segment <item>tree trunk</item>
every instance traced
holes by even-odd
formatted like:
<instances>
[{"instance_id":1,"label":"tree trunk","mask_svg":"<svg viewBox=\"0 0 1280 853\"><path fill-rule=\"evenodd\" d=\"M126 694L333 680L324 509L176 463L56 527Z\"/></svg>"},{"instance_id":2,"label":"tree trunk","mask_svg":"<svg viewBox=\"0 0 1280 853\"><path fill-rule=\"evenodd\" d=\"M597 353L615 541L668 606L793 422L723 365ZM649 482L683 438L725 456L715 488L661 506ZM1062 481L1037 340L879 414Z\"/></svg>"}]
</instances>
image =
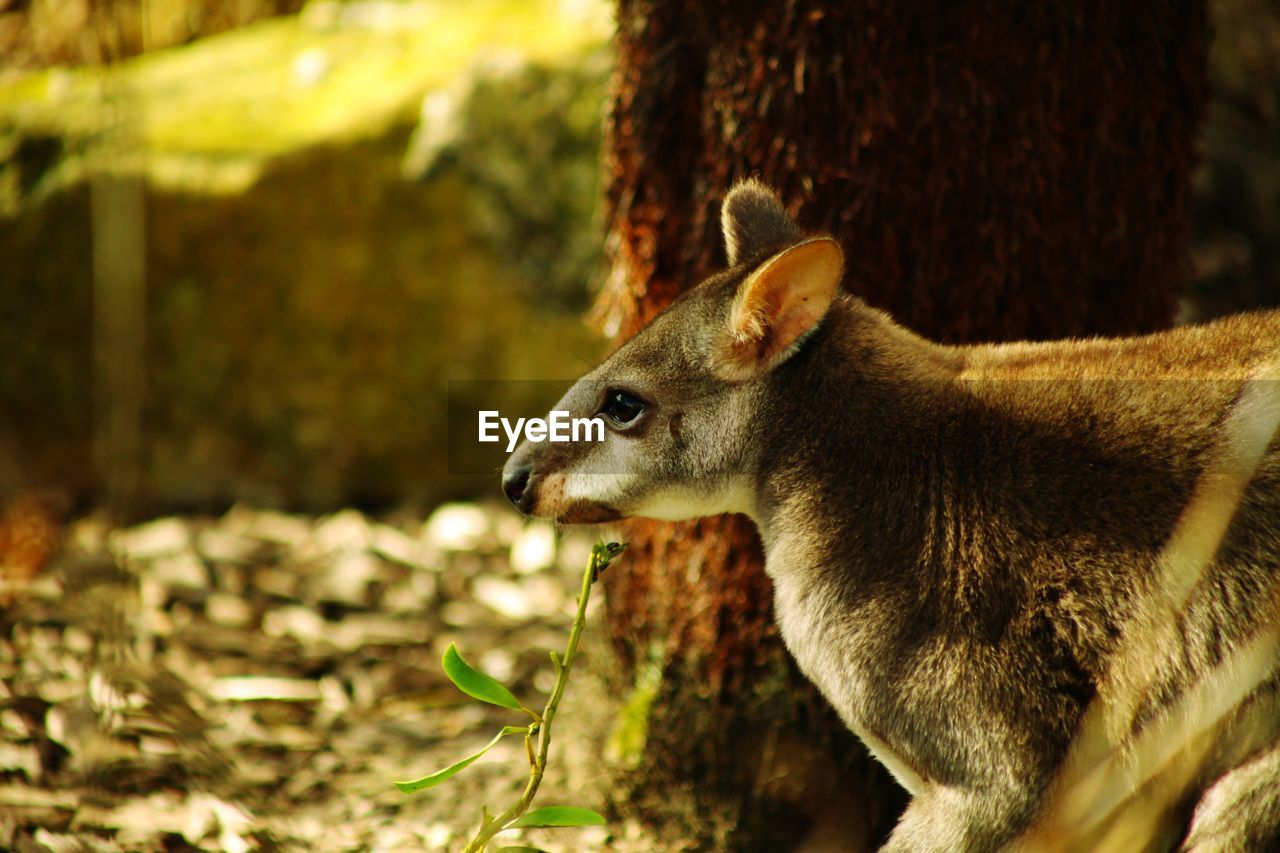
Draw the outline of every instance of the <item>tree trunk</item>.
<instances>
[{"instance_id":1,"label":"tree trunk","mask_svg":"<svg viewBox=\"0 0 1280 853\"><path fill-rule=\"evenodd\" d=\"M702 0L619 0L616 70L606 157L610 271L596 311L606 330L619 341L631 336L681 292L724 263L718 226L718 206L734 179L754 174L777 189L805 229L835 234L847 250L848 288L928 337L953 342L1142 332L1170 325L1188 265L1188 218L1196 135L1206 99L1207 28L1204 2L994 1L978 6L936 0L742 3ZM770 591L754 531L742 518L728 517L677 525L634 521L625 531L634 548L625 569L607 575L607 617L627 690L636 683L624 718L646 738L622 738L623 799L652 821L675 823L717 849L777 849L794 843L825 807L840 799L842 850L874 845L890 828L904 795L870 760L786 658L772 620Z\"/></svg>"}]
</instances>

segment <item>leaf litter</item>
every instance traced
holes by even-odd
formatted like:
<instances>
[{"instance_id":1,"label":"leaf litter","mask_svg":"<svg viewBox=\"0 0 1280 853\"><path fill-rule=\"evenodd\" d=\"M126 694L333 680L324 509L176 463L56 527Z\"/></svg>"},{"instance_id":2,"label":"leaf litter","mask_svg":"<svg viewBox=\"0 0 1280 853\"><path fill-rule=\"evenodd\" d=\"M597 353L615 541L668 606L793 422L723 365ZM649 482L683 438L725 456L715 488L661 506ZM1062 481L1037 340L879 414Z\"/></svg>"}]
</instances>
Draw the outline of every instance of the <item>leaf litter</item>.
<instances>
[{"instance_id":1,"label":"leaf litter","mask_svg":"<svg viewBox=\"0 0 1280 853\"><path fill-rule=\"evenodd\" d=\"M537 701L546 684L546 650L560 645L572 618L575 588L593 540L589 531L554 531L497 506L449 503L425 519L407 514L377 520L350 509L319 518L238 507L219 517L167 517L116 530L92 515L67 526L60 555L0 606L0 848L22 851L210 850L430 850L459 848L472 833L482 805L504 802L522 782L523 751L518 738L504 739L440 790L405 796L392 783L453 762L484 747L496 725L514 723L508 710L478 706L450 684L440 667L441 654L453 642L500 675L517 695ZM615 839L604 826L570 831L531 830L503 834L506 844L532 843L549 850L644 849ZM566 779L550 780L545 802L592 800L594 791L568 791Z\"/></svg>"}]
</instances>

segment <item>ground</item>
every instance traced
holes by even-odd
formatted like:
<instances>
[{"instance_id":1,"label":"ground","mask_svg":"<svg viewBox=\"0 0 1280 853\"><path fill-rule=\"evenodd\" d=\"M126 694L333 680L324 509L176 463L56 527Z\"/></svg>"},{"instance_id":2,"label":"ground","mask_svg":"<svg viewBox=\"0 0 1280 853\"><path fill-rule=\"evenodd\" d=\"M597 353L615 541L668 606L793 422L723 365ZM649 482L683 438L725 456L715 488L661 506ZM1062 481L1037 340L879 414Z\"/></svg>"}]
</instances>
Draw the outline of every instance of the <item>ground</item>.
<instances>
[{"instance_id":1,"label":"ground","mask_svg":"<svg viewBox=\"0 0 1280 853\"><path fill-rule=\"evenodd\" d=\"M498 507L453 503L423 519L407 514L374 520L351 509L317 519L237 507L220 517L169 517L118 530L91 516L68 526L61 554L29 582L10 584L0 603L0 847L17 850L459 850L470 836L484 804L496 812L514 801L528 773L522 743L513 736L443 786L406 796L391 785L447 766L485 744L500 725L520 723L512 713L467 699L444 677L439 660L450 641L472 662L509 685L527 703L540 708L553 679L547 651L563 651L581 577L596 531L559 532ZM590 772L567 770L596 759L585 732L602 724L591 686L591 655L601 659L604 638L592 619L583 638L580 680L571 680L555 729L548 780L534 805L571 804L605 809ZM504 844L534 844L550 850L649 849L638 826L613 819L607 827L505 833Z\"/></svg>"}]
</instances>

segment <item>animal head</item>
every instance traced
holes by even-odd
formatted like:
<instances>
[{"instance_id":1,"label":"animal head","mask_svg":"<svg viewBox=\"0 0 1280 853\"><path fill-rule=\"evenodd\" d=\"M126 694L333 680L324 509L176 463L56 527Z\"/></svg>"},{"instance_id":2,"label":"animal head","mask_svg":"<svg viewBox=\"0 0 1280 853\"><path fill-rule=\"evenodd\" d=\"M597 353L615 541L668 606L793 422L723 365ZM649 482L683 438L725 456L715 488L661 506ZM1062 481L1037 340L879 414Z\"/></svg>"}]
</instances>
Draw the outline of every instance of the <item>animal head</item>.
<instances>
[{"instance_id":1,"label":"animal head","mask_svg":"<svg viewBox=\"0 0 1280 853\"><path fill-rule=\"evenodd\" d=\"M723 203L721 220L729 267L683 295L603 363L578 381L554 408L576 418L598 417L604 422L603 440L557 443L524 441L511 455L503 471L503 492L524 513L571 523L593 523L634 516L673 520L731 512L753 513L762 411L769 376L793 356L818 326L836 296L843 274L843 255L837 242L827 236L804 238L773 192L755 181L736 184Z\"/></svg>"}]
</instances>

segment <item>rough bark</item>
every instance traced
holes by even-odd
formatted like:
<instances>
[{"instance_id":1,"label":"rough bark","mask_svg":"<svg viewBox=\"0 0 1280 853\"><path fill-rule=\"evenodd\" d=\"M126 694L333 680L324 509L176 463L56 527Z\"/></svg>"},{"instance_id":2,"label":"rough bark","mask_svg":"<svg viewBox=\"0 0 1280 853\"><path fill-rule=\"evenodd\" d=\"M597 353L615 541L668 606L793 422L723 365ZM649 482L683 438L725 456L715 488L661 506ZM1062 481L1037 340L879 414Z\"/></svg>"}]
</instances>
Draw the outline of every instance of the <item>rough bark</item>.
<instances>
[{"instance_id":1,"label":"rough bark","mask_svg":"<svg viewBox=\"0 0 1280 853\"><path fill-rule=\"evenodd\" d=\"M1187 267L1188 215L1196 134L1206 99L1207 26L1204 2L991 2L978 6L934 0L745 3L699 0L619 0L617 50L606 158L610 272L596 310L605 330L622 341L724 260L718 230L718 205L734 179L753 173L778 189L806 229L836 234L846 249L849 288L923 334L951 342L1142 332L1170 324ZM654 817L679 817L691 833L723 849L792 843L825 805L842 796L841 812L862 834L844 849L871 844L888 829L903 799L789 665L772 624L770 594L753 530L740 518L720 518L679 525L634 522L626 531L635 550L628 566L607 579L608 618L624 681L646 666L661 666L665 679L649 712L647 751L623 781L624 801Z\"/></svg>"}]
</instances>

